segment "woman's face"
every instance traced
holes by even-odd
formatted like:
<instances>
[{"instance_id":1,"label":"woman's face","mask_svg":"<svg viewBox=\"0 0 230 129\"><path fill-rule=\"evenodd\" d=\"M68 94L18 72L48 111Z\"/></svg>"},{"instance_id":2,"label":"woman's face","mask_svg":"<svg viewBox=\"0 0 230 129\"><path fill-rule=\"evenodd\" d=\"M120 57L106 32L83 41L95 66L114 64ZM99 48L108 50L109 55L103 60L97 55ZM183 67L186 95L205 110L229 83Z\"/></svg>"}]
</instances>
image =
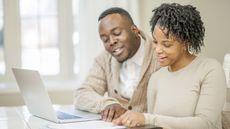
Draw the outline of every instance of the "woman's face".
<instances>
[{"instance_id":1,"label":"woman's face","mask_svg":"<svg viewBox=\"0 0 230 129\"><path fill-rule=\"evenodd\" d=\"M159 25L156 25L152 34L153 38L153 41L155 45L157 56L158 61L160 65L160 66L165 67L163 66L168 66L174 69L175 69L180 66L181 66L180 64L184 57L186 53L186 49L185 43L181 42L175 38L173 38L173 36L169 34L168 38L166 35L167 29L162 30Z\"/></svg>"}]
</instances>

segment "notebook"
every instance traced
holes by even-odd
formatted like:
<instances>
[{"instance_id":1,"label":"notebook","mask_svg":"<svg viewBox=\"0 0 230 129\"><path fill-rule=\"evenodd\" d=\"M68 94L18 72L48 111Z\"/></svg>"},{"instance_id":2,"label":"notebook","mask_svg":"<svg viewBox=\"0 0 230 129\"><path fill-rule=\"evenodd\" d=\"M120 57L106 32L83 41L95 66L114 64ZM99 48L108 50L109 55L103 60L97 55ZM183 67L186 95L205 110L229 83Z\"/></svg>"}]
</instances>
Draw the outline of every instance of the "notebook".
<instances>
[{"instance_id":1,"label":"notebook","mask_svg":"<svg viewBox=\"0 0 230 129\"><path fill-rule=\"evenodd\" d=\"M74 122L81 121L98 120L102 118L99 114L95 114L78 110L74 109L73 107L67 108L63 108L63 110L55 110L43 83L41 76L38 71L25 69L17 68L12 68L13 73L20 90L21 94L28 109L31 114L38 117L57 123L61 123Z\"/></svg>"}]
</instances>

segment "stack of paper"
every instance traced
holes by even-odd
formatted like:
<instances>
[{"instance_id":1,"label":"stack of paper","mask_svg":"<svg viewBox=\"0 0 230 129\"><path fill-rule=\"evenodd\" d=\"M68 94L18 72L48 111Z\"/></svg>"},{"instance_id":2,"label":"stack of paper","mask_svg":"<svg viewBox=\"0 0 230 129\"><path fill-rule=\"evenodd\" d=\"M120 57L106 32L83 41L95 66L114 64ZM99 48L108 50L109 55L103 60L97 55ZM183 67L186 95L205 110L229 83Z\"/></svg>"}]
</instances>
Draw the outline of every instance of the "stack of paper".
<instances>
[{"instance_id":1,"label":"stack of paper","mask_svg":"<svg viewBox=\"0 0 230 129\"><path fill-rule=\"evenodd\" d=\"M84 122L78 122L74 123L60 124L48 124L45 126L40 129L124 129L127 127L123 126L114 126L111 122L97 121L88 121Z\"/></svg>"}]
</instances>

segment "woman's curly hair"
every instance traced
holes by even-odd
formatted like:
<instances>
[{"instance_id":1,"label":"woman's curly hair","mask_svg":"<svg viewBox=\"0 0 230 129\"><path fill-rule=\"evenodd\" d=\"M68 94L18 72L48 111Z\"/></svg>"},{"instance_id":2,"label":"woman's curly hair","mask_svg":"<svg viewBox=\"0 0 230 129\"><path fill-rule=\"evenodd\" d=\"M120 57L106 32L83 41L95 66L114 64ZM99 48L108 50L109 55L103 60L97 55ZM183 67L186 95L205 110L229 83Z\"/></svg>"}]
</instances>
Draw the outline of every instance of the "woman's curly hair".
<instances>
[{"instance_id":1,"label":"woman's curly hair","mask_svg":"<svg viewBox=\"0 0 230 129\"><path fill-rule=\"evenodd\" d=\"M200 12L196 10L196 8L190 5L183 5L185 6L175 3L171 3L173 4L163 4L152 11L154 13L150 21L151 28L151 32L153 32L156 25L156 24L160 26L162 29L166 29L167 32L166 35L167 36L171 35L177 39L182 41L186 43L190 52L197 53L201 51L201 46L205 46L203 41L205 32L205 29L203 23L201 19Z\"/></svg>"}]
</instances>

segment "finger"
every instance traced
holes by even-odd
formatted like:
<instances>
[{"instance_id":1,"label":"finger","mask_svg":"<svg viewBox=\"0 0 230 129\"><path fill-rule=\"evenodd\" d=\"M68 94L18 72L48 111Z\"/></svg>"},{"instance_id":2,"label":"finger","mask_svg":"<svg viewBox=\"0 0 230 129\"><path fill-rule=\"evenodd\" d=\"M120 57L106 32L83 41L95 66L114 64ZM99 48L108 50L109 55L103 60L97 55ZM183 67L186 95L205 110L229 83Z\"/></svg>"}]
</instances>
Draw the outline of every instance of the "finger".
<instances>
[{"instance_id":1,"label":"finger","mask_svg":"<svg viewBox=\"0 0 230 129\"><path fill-rule=\"evenodd\" d=\"M115 125L122 125L121 120L120 118L116 118L118 119L115 119L111 122Z\"/></svg>"},{"instance_id":2,"label":"finger","mask_svg":"<svg viewBox=\"0 0 230 129\"><path fill-rule=\"evenodd\" d=\"M117 118L121 116L127 112L128 111L123 108L119 108L121 109L116 110L115 118Z\"/></svg>"},{"instance_id":3,"label":"finger","mask_svg":"<svg viewBox=\"0 0 230 129\"><path fill-rule=\"evenodd\" d=\"M119 114L118 112L115 112L113 120L114 119L120 118L119 117L123 114Z\"/></svg>"},{"instance_id":4,"label":"finger","mask_svg":"<svg viewBox=\"0 0 230 129\"><path fill-rule=\"evenodd\" d=\"M137 125L138 124L134 121L131 121L131 123L129 127L136 127Z\"/></svg>"},{"instance_id":5,"label":"finger","mask_svg":"<svg viewBox=\"0 0 230 129\"><path fill-rule=\"evenodd\" d=\"M131 121L127 119L123 124L128 127L130 127L131 123Z\"/></svg>"},{"instance_id":6,"label":"finger","mask_svg":"<svg viewBox=\"0 0 230 129\"><path fill-rule=\"evenodd\" d=\"M107 116L107 120L106 121L110 122L114 119L115 111L116 110L110 109Z\"/></svg>"},{"instance_id":7,"label":"finger","mask_svg":"<svg viewBox=\"0 0 230 129\"><path fill-rule=\"evenodd\" d=\"M117 118L112 121L115 125L123 125L122 120L123 122L124 116L121 116Z\"/></svg>"},{"instance_id":8,"label":"finger","mask_svg":"<svg viewBox=\"0 0 230 129\"><path fill-rule=\"evenodd\" d=\"M101 116L102 121L103 120L104 112L104 110L100 112L102 113L100 114Z\"/></svg>"},{"instance_id":9,"label":"finger","mask_svg":"<svg viewBox=\"0 0 230 129\"><path fill-rule=\"evenodd\" d=\"M101 116L103 120L104 112L106 110L103 110L102 112L101 110Z\"/></svg>"},{"instance_id":10,"label":"finger","mask_svg":"<svg viewBox=\"0 0 230 129\"><path fill-rule=\"evenodd\" d=\"M121 108L117 108L116 111L116 115L117 113L116 117L118 117L125 113L126 109L125 111L124 109L120 107Z\"/></svg>"},{"instance_id":11,"label":"finger","mask_svg":"<svg viewBox=\"0 0 230 129\"><path fill-rule=\"evenodd\" d=\"M109 110L110 109L107 109L103 111L102 118L103 121L106 121Z\"/></svg>"},{"instance_id":12,"label":"finger","mask_svg":"<svg viewBox=\"0 0 230 129\"><path fill-rule=\"evenodd\" d=\"M126 116L124 116L121 121L122 124L126 124L131 122L129 121L128 123L128 117Z\"/></svg>"},{"instance_id":13,"label":"finger","mask_svg":"<svg viewBox=\"0 0 230 129\"><path fill-rule=\"evenodd\" d=\"M114 125L118 125L118 123L119 119L115 119L113 120L112 121L113 126Z\"/></svg>"},{"instance_id":14,"label":"finger","mask_svg":"<svg viewBox=\"0 0 230 129\"><path fill-rule=\"evenodd\" d=\"M126 117L126 113L123 114L119 116L120 119L124 119Z\"/></svg>"}]
</instances>

